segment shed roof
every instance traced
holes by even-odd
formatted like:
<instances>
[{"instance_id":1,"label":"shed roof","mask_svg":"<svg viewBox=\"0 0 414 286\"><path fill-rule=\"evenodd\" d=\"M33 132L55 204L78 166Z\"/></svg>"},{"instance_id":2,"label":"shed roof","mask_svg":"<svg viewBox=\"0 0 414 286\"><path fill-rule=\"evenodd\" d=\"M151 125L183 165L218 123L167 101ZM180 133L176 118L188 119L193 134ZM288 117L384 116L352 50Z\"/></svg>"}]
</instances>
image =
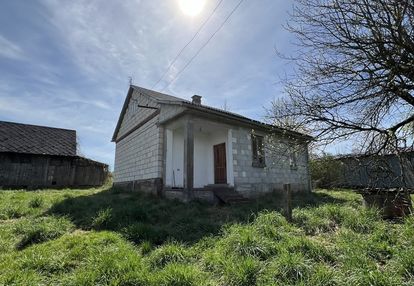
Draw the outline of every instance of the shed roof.
<instances>
[{"instance_id":1,"label":"shed roof","mask_svg":"<svg viewBox=\"0 0 414 286\"><path fill-rule=\"evenodd\" d=\"M11 152L31 154L57 155L68 156L76 156L76 131L72 130L57 128L25 124L10 122L0 121L0 152Z\"/></svg>"}]
</instances>

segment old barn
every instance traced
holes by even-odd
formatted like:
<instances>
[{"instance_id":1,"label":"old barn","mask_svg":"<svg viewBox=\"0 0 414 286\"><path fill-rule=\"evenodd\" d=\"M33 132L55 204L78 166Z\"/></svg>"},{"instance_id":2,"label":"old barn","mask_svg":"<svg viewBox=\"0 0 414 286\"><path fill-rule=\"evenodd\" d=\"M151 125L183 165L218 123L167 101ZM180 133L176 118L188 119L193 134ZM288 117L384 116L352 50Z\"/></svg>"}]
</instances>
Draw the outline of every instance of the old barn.
<instances>
[{"instance_id":1,"label":"old barn","mask_svg":"<svg viewBox=\"0 0 414 286\"><path fill-rule=\"evenodd\" d=\"M16 123L0 121L0 188L45 188L84 187L99 186L103 185L106 180L108 172L108 165L78 156L76 150L76 131L72 130Z\"/></svg>"}]
</instances>

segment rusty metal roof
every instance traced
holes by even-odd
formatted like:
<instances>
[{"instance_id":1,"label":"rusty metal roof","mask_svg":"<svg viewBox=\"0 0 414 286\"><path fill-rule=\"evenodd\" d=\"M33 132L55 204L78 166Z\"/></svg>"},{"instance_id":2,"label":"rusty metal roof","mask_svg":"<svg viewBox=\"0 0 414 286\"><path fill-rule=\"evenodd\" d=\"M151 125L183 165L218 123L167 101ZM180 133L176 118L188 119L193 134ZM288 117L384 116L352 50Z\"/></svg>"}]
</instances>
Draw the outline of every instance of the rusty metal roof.
<instances>
[{"instance_id":1,"label":"rusty metal roof","mask_svg":"<svg viewBox=\"0 0 414 286\"><path fill-rule=\"evenodd\" d=\"M57 128L25 124L1 121L0 122L0 152L11 152L31 154L59 155L66 156L76 156L76 131L72 130Z\"/></svg>"}]
</instances>

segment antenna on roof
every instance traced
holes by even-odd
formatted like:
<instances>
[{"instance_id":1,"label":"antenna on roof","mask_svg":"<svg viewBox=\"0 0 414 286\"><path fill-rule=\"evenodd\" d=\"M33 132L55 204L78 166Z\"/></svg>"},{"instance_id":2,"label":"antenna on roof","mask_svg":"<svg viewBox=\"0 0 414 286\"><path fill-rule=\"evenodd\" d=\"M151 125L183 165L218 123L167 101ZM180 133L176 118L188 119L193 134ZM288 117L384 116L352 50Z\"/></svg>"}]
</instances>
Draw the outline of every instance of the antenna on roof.
<instances>
[{"instance_id":1,"label":"antenna on roof","mask_svg":"<svg viewBox=\"0 0 414 286\"><path fill-rule=\"evenodd\" d=\"M132 85L133 84L133 80L132 76L130 76L128 77L129 85Z\"/></svg>"}]
</instances>

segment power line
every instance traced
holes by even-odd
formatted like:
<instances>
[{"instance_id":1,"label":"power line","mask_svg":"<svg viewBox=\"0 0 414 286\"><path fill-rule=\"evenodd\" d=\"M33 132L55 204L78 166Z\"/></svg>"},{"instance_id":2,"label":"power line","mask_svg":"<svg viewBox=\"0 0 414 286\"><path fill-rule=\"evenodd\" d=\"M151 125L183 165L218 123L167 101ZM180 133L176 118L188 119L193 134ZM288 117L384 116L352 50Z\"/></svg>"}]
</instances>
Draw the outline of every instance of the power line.
<instances>
[{"instance_id":1,"label":"power line","mask_svg":"<svg viewBox=\"0 0 414 286\"><path fill-rule=\"evenodd\" d=\"M219 26L205 43L200 47L196 53L186 64L176 75L161 91L162 92L174 82L176 81L181 74L181 73L185 71L185 70L191 63L200 53L208 44L221 29L233 14L239 7L242 3L245 0L240 0L239 2L233 9L226 18L223 23Z\"/></svg>"},{"instance_id":2,"label":"power line","mask_svg":"<svg viewBox=\"0 0 414 286\"><path fill-rule=\"evenodd\" d=\"M212 12L200 26L196 32L190 40L190 41L187 42L179 52L165 71L159 79L153 86L152 89L156 87L161 81L172 67L184 51L193 41L198 35L207 23L215 13L223 1L224 0L220 0Z\"/></svg>"}]
</instances>

